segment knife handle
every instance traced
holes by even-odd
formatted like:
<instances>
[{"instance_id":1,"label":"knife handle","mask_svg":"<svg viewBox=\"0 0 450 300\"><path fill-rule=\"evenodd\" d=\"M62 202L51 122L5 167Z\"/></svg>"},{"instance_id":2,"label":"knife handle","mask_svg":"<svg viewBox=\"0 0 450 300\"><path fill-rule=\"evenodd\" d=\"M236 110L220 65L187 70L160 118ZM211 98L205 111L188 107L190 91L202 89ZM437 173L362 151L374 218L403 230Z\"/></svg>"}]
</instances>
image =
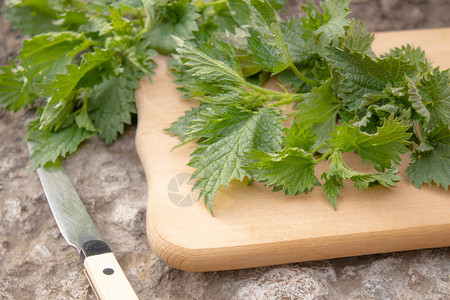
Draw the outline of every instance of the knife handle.
<instances>
[{"instance_id":1,"label":"knife handle","mask_svg":"<svg viewBox=\"0 0 450 300\"><path fill-rule=\"evenodd\" d=\"M138 298L126 277L124 273L112 252L110 252L109 247L102 241L89 241L94 244L104 243L109 251L109 252L89 255L85 257L83 262L85 273L98 299L103 300L136 300Z\"/></svg>"}]
</instances>

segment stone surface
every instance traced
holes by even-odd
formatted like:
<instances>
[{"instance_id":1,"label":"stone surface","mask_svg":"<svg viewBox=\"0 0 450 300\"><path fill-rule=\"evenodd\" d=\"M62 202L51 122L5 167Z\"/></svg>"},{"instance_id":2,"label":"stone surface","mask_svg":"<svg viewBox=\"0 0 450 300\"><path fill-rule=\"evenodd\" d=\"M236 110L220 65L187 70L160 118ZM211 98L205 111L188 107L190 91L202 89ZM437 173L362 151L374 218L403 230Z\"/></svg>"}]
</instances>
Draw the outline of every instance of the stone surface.
<instances>
[{"instance_id":1,"label":"stone surface","mask_svg":"<svg viewBox=\"0 0 450 300\"><path fill-rule=\"evenodd\" d=\"M64 161L64 165L100 232L110 245L140 299L365 299L450 299L450 249L446 248L374 255L222 272L192 273L174 269L159 260L149 247L145 233L146 187L145 177L134 147L135 127L129 127L116 143L108 147L97 139L93 139L83 145L77 153ZM77 252L67 244L60 234L52 216L36 174L27 172L29 155L26 147L22 142L26 121L33 117L30 111L13 114L0 110L0 299L95 299L81 268ZM448 1L407 1L393 0L371 1L353 1L354 14L362 18L372 30L380 30L419 27L449 26ZM9 29L9 25L0 19L0 61L17 52L17 34Z\"/></svg>"}]
</instances>

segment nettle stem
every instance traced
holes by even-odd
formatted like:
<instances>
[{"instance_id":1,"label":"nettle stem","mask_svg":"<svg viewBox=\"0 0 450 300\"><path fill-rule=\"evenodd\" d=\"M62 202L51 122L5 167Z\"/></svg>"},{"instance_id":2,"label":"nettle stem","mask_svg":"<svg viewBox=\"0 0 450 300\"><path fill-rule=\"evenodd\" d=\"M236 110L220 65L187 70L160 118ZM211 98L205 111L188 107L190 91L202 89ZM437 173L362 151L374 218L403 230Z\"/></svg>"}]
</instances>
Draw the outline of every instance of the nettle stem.
<instances>
[{"instance_id":1,"label":"nettle stem","mask_svg":"<svg viewBox=\"0 0 450 300\"><path fill-rule=\"evenodd\" d=\"M271 89L269 89L255 85L245 81L245 86L254 90L264 95L266 95L269 100L268 102L275 101L270 99L276 99L279 100L267 106L269 107L276 107L292 103L293 102L301 102L303 99L303 94L294 94L287 92L289 91L281 92L275 91Z\"/></svg>"},{"instance_id":2,"label":"nettle stem","mask_svg":"<svg viewBox=\"0 0 450 300\"><path fill-rule=\"evenodd\" d=\"M290 67L293 72L294 72L296 76L304 82L312 87L318 87L319 85L319 83L308 78L303 74L299 71L293 63L291 63Z\"/></svg>"},{"instance_id":3,"label":"nettle stem","mask_svg":"<svg viewBox=\"0 0 450 300\"><path fill-rule=\"evenodd\" d=\"M324 153L321 157L316 160L316 163L320 162L322 160L327 158L333 151L333 149L329 149L328 151ZM322 147L324 146L322 144L320 147L316 148L317 150L316 152ZM313 149L312 153L315 153Z\"/></svg>"},{"instance_id":4,"label":"nettle stem","mask_svg":"<svg viewBox=\"0 0 450 300\"><path fill-rule=\"evenodd\" d=\"M317 153L322 147L326 146L326 143L324 142L322 143L318 146L312 150L312 153Z\"/></svg>"},{"instance_id":5,"label":"nettle stem","mask_svg":"<svg viewBox=\"0 0 450 300\"><path fill-rule=\"evenodd\" d=\"M91 88L86 88L85 91L83 102L82 108L86 110L87 110L87 106L88 100L90 94Z\"/></svg>"},{"instance_id":6,"label":"nettle stem","mask_svg":"<svg viewBox=\"0 0 450 300\"><path fill-rule=\"evenodd\" d=\"M295 102L301 102L303 99L303 94L284 94L288 97L284 98L286 99L280 100L269 105L267 106L270 107L276 107L289 104Z\"/></svg>"},{"instance_id":7,"label":"nettle stem","mask_svg":"<svg viewBox=\"0 0 450 300\"><path fill-rule=\"evenodd\" d=\"M204 3L200 1L199 0L199 4L197 5L199 8L200 9L204 9L208 7L213 6L220 4L223 4L228 2L228 0L216 0L218 1L207 2L209 3Z\"/></svg>"}]
</instances>

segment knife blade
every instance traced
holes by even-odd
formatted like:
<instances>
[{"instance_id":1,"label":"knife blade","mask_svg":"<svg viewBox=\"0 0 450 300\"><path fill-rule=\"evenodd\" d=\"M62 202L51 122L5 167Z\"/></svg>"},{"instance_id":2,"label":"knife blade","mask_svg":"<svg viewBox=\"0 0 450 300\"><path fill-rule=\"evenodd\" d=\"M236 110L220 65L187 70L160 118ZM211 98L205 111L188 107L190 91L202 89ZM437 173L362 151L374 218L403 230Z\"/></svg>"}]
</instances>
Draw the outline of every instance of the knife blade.
<instances>
[{"instance_id":1,"label":"knife blade","mask_svg":"<svg viewBox=\"0 0 450 300\"><path fill-rule=\"evenodd\" d=\"M97 230L93 222L59 160L54 163L50 163L43 167L38 168L37 172L45 194L57 225L64 239L79 252L81 261L84 268L84 272L98 299L103 300L109 300L138 299L134 291L112 252ZM30 153L33 146L29 144Z\"/></svg>"}]
</instances>

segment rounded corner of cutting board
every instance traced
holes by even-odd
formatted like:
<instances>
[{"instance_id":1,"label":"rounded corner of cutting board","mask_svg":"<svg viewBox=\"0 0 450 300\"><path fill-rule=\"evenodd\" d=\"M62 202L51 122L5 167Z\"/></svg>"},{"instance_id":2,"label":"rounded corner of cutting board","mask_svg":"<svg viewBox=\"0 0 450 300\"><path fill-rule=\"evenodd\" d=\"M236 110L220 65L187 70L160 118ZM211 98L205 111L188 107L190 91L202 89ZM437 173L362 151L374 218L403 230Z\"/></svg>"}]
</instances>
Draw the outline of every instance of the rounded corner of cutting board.
<instances>
[{"instance_id":1,"label":"rounded corner of cutting board","mask_svg":"<svg viewBox=\"0 0 450 300\"><path fill-rule=\"evenodd\" d=\"M176 241L172 241L162 233L159 232L152 222L151 218L148 216L152 215L147 211L147 219L146 224L147 237L151 248L156 255L164 262L170 266L184 271L195 272L202 272L215 270L215 268L211 266L209 262L204 261L203 251L199 249L192 249L181 245Z\"/></svg>"}]
</instances>

